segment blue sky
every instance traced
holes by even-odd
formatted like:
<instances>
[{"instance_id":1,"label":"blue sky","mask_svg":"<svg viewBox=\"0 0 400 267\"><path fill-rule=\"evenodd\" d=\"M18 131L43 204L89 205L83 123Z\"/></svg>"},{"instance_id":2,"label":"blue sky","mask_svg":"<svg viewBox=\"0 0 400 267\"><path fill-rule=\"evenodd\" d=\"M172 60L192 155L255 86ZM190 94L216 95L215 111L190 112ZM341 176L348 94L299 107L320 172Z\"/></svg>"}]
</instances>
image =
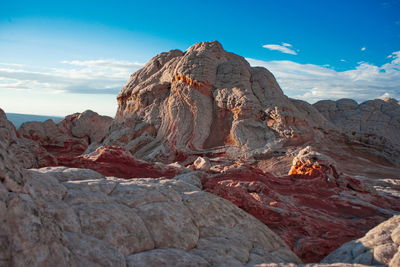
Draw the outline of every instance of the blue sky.
<instances>
[{"instance_id":1,"label":"blue sky","mask_svg":"<svg viewBox=\"0 0 400 267\"><path fill-rule=\"evenodd\" d=\"M116 108L116 94L135 70L157 53L177 48L185 51L193 43L210 40L219 40L226 50L242 55L253 65L265 66L273 72L288 96L314 102L320 99L334 99L349 97L362 101L385 95L400 98L400 5L400 1L369 0L359 1L268 1L72 1L36 1L0 0L0 107L9 112L54 115L65 115L90 108L100 113L114 115Z\"/></svg>"}]
</instances>

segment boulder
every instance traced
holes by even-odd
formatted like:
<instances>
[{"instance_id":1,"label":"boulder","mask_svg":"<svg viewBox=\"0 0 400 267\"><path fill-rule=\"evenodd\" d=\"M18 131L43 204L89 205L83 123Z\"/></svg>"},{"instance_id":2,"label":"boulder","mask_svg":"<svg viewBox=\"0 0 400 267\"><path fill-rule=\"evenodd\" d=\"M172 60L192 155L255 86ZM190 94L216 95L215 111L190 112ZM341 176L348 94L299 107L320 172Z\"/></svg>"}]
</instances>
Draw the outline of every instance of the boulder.
<instances>
[{"instance_id":1,"label":"boulder","mask_svg":"<svg viewBox=\"0 0 400 267\"><path fill-rule=\"evenodd\" d=\"M199 169L207 171L208 170L211 168L211 164L209 159L207 158L202 157L198 157L194 162L193 164L196 169Z\"/></svg>"}]
</instances>

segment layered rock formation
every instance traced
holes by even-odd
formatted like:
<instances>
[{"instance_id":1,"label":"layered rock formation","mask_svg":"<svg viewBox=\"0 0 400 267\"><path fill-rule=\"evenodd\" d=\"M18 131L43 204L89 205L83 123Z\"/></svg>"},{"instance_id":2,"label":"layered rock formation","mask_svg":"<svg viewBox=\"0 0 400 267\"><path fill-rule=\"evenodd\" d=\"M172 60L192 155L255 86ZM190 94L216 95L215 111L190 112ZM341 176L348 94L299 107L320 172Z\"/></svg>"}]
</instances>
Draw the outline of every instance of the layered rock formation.
<instances>
[{"instance_id":1,"label":"layered rock formation","mask_svg":"<svg viewBox=\"0 0 400 267\"><path fill-rule=\"evenodd\" d=\"M210 170L214 171L214 175L203 178L203 185L205 190L229 200L262 221L278 234L304 262L317 262L330 252L345 242L360 237L372 227L400 211L400 202L398 198L384 196L378 193L371 187L357 179L342 174L330 158L314 151L309 146L301 151L295 158L289 176L278 177L242 163L223 167L219 164L213 164Z\"/></svg>"},{"instance_id":2,"label":"layered rock formation","mask_svg":"<svg viewBox=\"0 0 400 267\"><path fill-rule=\"evenodd\" d=\"M397 165L400 165L400 105L398 101L393 99L388 98L383 100L379 99L371 100L359 104L353 100L349 99L341 99L336 101L326 100L318 102L312 105L330 121L345 133L346 133L350 142L362 144L356 147L360 150L376 154Z\"/></svg>"},{"instance_id":3,"label":"layered rock formation","mask_svg":"<svg viewBox=\"0 0 400 267\"><path fill-rule=\"evenodd\" d=\"M102 146L95 151L86 155L82 155L74 157L68 156L63 156L58 158L58 165L71 167L86 168L94 170L108 176L116 176L122 178L129 178L150 177L155 178L162 177L166 177L170 178L175 176L177 174L177 170L172 166L167 166L163 164L150 164L146 162L135 159L131 154L120 147L106 146Z\"/></svg>"},{"instance_id":4,"label":"layered rock formation","mask_svg":"<svg viewBox=\"0 0 400 267\"><path fill-rule=\"evenodd\" d=\"M364 237L347 243L343 245L338 249L327 256L322 262L327 263L339 262L346 263L353 263L369 265L382 265L392 267L400 266L400 216L394 216L394 217L380 224L368 232Z\"/></svg>"},{"instance_id":5,"label":"layered rock formation","mask_svg":"<svg viewBox=\"0 0 400 267\"><path fill-rule=\"evenodd\" d=\"M316 138L321 135L320 128L332 128L333 126L310 105L301 101L292 101L285 96L271 73L263 67L251 67L245 59L232 53L226 52L218 42L204 42L193 45L184 53L178 50L162 53L153 58L140 70L133 74L127 84L118 95L118 109L115 123L103 144L123 146L137 157L152 161L157 160L167 162L184 159L188 155L205 153L226 154L237 157L244 156L248 157L282 145L297 145Z\"/></svg>"},{"instance_id":6,"label":"layered rock formation","mask_svg":"<svg viewBox=\"0 0 400 267\"><path fill-rule=\"evenodd\" d=\"M37 143L30 139L24 138L21 135L16 129L12 123L8 120L3 110L0 108L0 136L3 141L8 145L3 148L11 152L17 161L19 161L20 165L25 168L29 168L36 167L40 165L49 165L55 163L56 160L54 156L50 154Z\"/></svg>"},{"instance_id":7,"label":"layered rock formation","mask_svg":"<svg viewBox=\"0 0 400 267\"><path fill-rule=\"evenodd\" d=\"M283 241L263 224L231 203L216 196L202 191L199 179L195 174L185 174L169 179L142 179L128 180L104 176L92 170L60 167L24 170L24 164L15 153L25 148L16 135L15 130L3 114L0 118L0 217L0 266L158 266L162 264L168 266L210 266L256 264L266 262L286 262L301 263L300 259L287 248Z\"/></svg>"},{"instance_id":8,"label":"layered rock formation","mask_svg":"<svg viewBox=\"0 0 400 267\"><path fill-rule=\"evenodd\" d=\"M113 119L107 116L102 116L92 111L88 110L82 113L76 113L68 116L63 120L57 124L50 120L43 122L28 122L21 125L19 132L22 137L36 141L44 149L55 157L77 156L81 154L87 149L90 144L100 142L104 137L105 132L111 124ZM44 164L40 166L49 166Z\"/></svg>"}]
</instances>

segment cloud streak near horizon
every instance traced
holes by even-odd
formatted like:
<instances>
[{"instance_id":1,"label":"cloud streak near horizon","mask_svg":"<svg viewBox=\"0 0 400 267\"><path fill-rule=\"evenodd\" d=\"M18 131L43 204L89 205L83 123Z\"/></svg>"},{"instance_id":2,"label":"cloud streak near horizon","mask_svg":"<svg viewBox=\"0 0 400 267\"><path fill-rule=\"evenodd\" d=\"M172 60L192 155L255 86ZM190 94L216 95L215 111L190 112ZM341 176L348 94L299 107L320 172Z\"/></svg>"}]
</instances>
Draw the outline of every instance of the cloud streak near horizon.
<instances>
[{"instance_id":1,"label":"cloud streak near horizon","mask_svg":"<svg viewBox=\"0 0 400 267\"><path fill-rule=\"evenodd\" d=\"M63 63L73 65L88 67L94 67L107 68L117 70L130 70L133 68L141 67L145 65L143 63L133 62L124 61L112 60L107 60L101 59L99 60L88 60L84 61L74 60L69 61L67 60L60 62Z\"/></svg>"},{"instance_id":2,"label":"cloud streak near horizon","mask_svg":"<svg viewBox=\"0 0 400 267\"><path fill-rule=\"evenodd\" d=\"M328 99L352 98L360 102L385 96L387 97L400 98L400 50L388 56L391 62L378 66L365 62L361 62L353 69L345 71L337 71L331 68L312 64L302 64L291 61L264 61L248 58L247 59L252 66L261 66L266 68L272 72L276 78L284 92L289 97L301 99L312 103L319 100Z\"/></svg>"},{"instance_id":3,"label":"cloud streak near horizon","mask_svg":"<svg viewBox=\"0 0 400 267\"><path fill-rule=\"evenodd\" d=\"M17 90L29 90L44 93L63 93L86 94L109 94L116 95L129 78L130 74L137 70L144 65L143 63L112 60L88 60L86 61L73 60L69 61L61 61L67 66L64 68L49 68L42 71L34 71L28 66L9 63L3 65L5 67L0 66L0 89Z\"/></svg>"},{"instance_id":4,"label":"cloud streak near horizon","mask_svg":"<svg viewBox=\"0 0 400 267\"><path fill-rule=\"evenodd\" d=\"M328 99L353 98L359 102L384 96L400 98L400 50L388 56L388 63L378 66L365 62L361 62L353 69L345 71L337 71L329 67L310 64L302 64L292 61L264 61L248 58L247 59L252 66L262 66L268 69L274 74L285 94L290 97L304 100L312 103L319 100ZM57 68L49 68L42 71L32 71L29 66L7 63L0 66L0 90L25 90L29 92L37 92L53 94L100 94L116 95L129 78L131 74L145 64L134 62L98 59L82 61L76 60L61 61L65 67ZM289 43L284 46L289 47Z\"/></svg>"}]
</instances>

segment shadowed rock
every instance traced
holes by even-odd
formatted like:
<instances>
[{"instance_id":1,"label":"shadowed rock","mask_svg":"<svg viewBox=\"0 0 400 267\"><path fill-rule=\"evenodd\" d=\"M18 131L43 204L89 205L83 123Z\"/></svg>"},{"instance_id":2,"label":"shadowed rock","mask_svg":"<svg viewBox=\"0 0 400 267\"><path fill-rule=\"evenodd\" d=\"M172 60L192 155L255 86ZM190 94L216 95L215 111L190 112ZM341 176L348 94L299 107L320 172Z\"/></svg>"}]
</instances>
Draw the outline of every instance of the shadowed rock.
<instances>
[{"instance_id":1,"label":"shadowed rock","mask_svg":"<svg viewBox=\"0 0 400 267\"><path fill-rule=\"evenodd\" d=\"M364 147L359 148L383 157L390 162L400 165L400 106L396 99L386 99L384 100L378 99L366 101L360 104L350 99L342 99L335 101L327 100L319 101L313 105L318 111L339 128L345 132L351 142L364 144Z\"/></svg>"},{"instance_id":2,"label":"shadowed rock","mask_svg":"<svg viewBox=\"0 0 400 267\"><path fill-rule=\"evenodd\" d=\"M322 263L329 263L338 262L371 265L382 265L392 267L400 266L400 214L380 224L371 230L362 238L346 243L323 259Z\"/></svg>"}]
</instances>

